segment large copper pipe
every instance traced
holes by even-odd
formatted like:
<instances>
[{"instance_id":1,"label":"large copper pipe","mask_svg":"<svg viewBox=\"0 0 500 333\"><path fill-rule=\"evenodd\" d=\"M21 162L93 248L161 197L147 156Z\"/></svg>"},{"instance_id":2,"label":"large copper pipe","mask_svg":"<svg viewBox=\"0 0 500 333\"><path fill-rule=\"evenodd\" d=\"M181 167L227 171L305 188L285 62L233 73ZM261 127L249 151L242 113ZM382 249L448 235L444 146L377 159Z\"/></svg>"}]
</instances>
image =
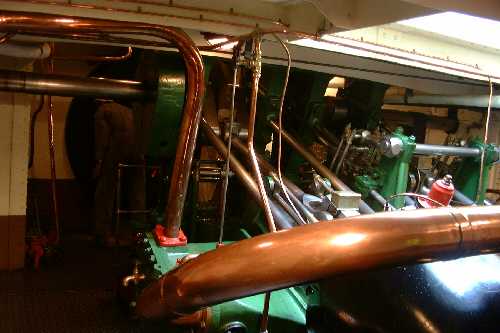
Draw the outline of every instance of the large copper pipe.
<instances>
[{"instance_id":1,"label":"large copper pipe","mask_svg":"<svg viewBox=\"0 0 500 333\"><path fill-rule=\"evenodd\" d=\"M485 207L445 208L390 212L339 219L334 222L321 222L263 235L234 243L200 255L171 271L145 289L137 300L137 311L140 316L151 318L190 313L200 308L238 298L324 279L340 274L402 264L448 259L493 251L500 248L500 206Z\"/></svg>"},{"instance_id":2,"label":"large copper pipe","mask_svg":"<svg viewBox=\"0 0 500 333\"><path fill-rule=\"evenodd\" d=\"M282 136L289 145L306 160L311 164L313 168L320 173L323 177L328 178L331 183L332 187L337 190L348 191L352 191L349 187L324 165L311 153L303 146L293 137L289 133L282 129ZM363 214L370 214L374 213L373 209L367 205L364 201L361 200L359 207L360 212ZM277 133L279 132L279 127L274 121L270 121L270 124L273 130Z\"/></svg>"},{"instance_id":3,"label":"large copper pipe","mask_svg":"<svg viewBox=\"0 0 500 333\"><path fill-rule=\"evenodd\" d=\"M182 121L180 125L178 142L168 197L168 202L165 214L166 227L165 234L166 238L174 238L178 237L185 199L201 114L202 101L205 89L204 82L204 69L202 59L192 40L181 30L165 26L128 22L40 14L0 11L0 30L9 33L29 33L57 35L63 38L67 35L70 39L72 34L126 34L151 36L163 39L174 44L183 56L186 66L186 96Z\"/></svg>"},{"instance_id":4,"label":"large copper pipe","mask_svg":"<svg viewBox=\"0 0 500 333\"><path fill-rule=\"evenodd\" d=\"M263 208L263 203L259 192L258 185L250 173L249 173L235 156L232 153L229 158L230 166L231 169L242 184L247 190L253 199ZM218 137L206 120L202 118L201 123L201 127L207 138L211 143L224 158L228 158L228 149L223 140ZM278 229L287 229L296 225L291 217L277 204L271 200L269 204Z\"/></svg>"}]
</instances>

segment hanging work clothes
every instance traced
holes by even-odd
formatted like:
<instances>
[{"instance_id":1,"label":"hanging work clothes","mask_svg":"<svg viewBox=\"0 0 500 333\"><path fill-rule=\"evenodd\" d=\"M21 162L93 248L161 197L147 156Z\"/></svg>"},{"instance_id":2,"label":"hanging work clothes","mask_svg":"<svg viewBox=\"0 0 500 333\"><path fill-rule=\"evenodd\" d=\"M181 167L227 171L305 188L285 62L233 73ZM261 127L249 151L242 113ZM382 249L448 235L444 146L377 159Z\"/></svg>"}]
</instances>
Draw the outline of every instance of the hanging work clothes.
<instances>
[{"instance_id":1,"label":"hanging work clothes","mask_svg":"<svg viewBox=\"0 0 500 333\"><path fill-rule=\"evenodd\" d=\"M97 180L94 205L96 233L102 237L113 233L113 220L116 209L117 189L117 172L119 163L130 164L144 164L144 158L137 146L134 118L132 110L118 103L110 102L99 106L94 116L95 126L95 153L96 165L95 176ZM127 203L130 209L145 210L145 187L144 170L131 170L128 174L127 181L121 183L122 188L121 193L125 194Z\"/></svg>"}]
</instances>

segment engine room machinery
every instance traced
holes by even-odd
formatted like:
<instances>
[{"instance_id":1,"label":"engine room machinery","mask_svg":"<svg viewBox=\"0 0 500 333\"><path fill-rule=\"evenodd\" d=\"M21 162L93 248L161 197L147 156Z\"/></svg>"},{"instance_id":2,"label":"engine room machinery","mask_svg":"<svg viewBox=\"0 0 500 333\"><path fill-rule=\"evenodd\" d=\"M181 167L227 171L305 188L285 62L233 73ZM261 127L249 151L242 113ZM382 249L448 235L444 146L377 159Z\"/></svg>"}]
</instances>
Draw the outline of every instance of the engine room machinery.
<instances>
[{"instance_id":1,"label":"engine room machinery","mask_svg":"<svg viewBox=\"0 0 500 333\"><path fill-rule=\"evenodd\" d=\"M500 245L500 206L492 205L485 197L490 171L500 158L500 147L481 138L463 138L458 144L434 145L417 142L415 136L399 126L390 131L380 117L386 85L351 79L333 100L324 96L332 74L292 67L293 58L284 39L286 31L268 33L263 29L213 45L197 45L180 29L149 24L3 11L0 30L9 34L132 45L138 54L137 72L118 71L123 77L78 78L62 75L0 71L0 90L75 97L73 107L84 99L90 99L88 110L92 110L92 100L109 99L136 107L143 113L146 165L159 167L166 175L161 184L158 199L137 235L132 270L122 279L121 294L133 317L143 320L157 320L169 332L454 332L491 331L491 325L498 327L500 260L496 252ZM281 46L287 65L264 63L265 50L262 46L266 37ZM199 51L214 51L230 42L236 45L222 57L203 54ZM424 169L417 163L422 156L433 158L431 167ZM68 125L69 131L83 126L77 115ZM369 97L356 93L358 86L371 87ZM75 146L68 144L70 158L81 158ZM169 48L161 53L139 47ZM78 171L84 177L90 173L89 168ZM370 117L362 108L370 105Z\"/></svg>"}]
</instances>

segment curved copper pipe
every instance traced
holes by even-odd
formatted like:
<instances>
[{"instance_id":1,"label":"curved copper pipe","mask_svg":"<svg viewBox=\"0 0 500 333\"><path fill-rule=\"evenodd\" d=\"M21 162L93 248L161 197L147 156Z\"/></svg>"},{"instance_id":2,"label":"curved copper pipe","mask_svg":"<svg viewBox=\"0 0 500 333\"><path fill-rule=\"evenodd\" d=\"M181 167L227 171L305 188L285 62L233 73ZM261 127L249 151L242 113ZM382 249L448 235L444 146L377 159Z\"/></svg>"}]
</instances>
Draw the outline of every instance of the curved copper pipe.
<instances>
[{"instance_id":1,"label":"curved copper pipe","mask_svg":"<svg viewBox=\"0 0 500 333\"><path fill-rule=\"evenodd\" d=\"M324 279L340 274L402 264L448 259L500 249L500 206L484 207L444 208L378 213L301 226L287 230L266 234L234 243L203 254L171 271L145 289L137 300L137 312L141 316L150 318L188 313L203 307L234 299Z\"/></svg>"},{"instance_id":2,"label":"curved copper pipe","mask_svg":"<svg viewBox=\"0 0 500 333\"><path fill-rule=\"evenodd\" d=\"M186 66L186 96L182 120L179 131L179 136L168 196L168 202L165 214L166 227L165 234L166 238L174 238L178 236L189 178L201 113L201 109L204 92L204 69L201 56L191 39L182 31L175 28L164 26L139 23L51 15L18 12L0 11L0 31L15 33L31 33L57 35L63 37L74 34L128 34L145 35L160 38L175 44L184 58Z\"/></svg>"},{"instance_id":3,"label":"curved copper pipe","mask_svg":"<svg viewBox=\"0 0 500 333\"><path fill-rule=\"evenodd\" d=\"M124 61L131 58L133 53L133 48L129 46L126 53L122 55L114 56L73 56L75 57L69 56L60 56L54 55L52 59L63 60L87 61L92 62L113 62Z\"/></svg>"}]
</instances>

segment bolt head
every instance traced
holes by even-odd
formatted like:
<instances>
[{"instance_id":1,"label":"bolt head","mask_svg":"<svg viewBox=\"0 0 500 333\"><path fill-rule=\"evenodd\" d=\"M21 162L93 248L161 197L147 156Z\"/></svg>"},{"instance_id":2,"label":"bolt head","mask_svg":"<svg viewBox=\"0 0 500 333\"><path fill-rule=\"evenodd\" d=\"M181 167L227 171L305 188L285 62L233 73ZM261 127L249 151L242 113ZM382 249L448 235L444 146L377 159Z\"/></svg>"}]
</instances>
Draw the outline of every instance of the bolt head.
<instances>
[{"instance_id":1,"label":"bolt head","mask_svg":"<svg viewBox=\"0 0 500 333\"><path fill-rule=\"evenodd\" d=\"M403 144L402 140L396 137L386 137L379 143L379 147L381 151L386 157L390 157L391 158L397 156L402 152L403 148Z\"/></svg>"}]
</instances>

